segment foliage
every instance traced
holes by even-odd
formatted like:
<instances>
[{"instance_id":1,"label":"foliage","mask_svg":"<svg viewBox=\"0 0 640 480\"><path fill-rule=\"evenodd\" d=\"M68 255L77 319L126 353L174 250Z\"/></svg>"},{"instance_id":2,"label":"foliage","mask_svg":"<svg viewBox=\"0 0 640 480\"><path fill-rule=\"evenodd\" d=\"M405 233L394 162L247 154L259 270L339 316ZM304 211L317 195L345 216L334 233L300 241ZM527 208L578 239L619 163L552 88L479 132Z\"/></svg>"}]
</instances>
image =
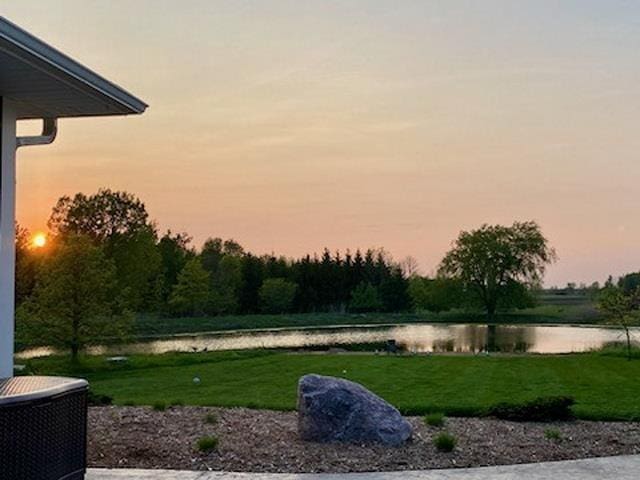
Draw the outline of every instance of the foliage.
<instances>
[{"instance_id":1,"label":"foliage","mask_svg":"<svg viewBox=\"0 0 640 480\"><path fill-rule=\"evenodd\" d=\"M209 238L199 252L190 246L191 238L185 233L175 234L168 230L160 239L142 201L129 192L101 189L96 193L88 195L81 193L60 198L53 209L49 221L52 244L63 243L67 237L80 234L90 238L93 244L101 248L106 259L115 265L117 297L128 309L141 313L156 313L162 315L210 315L251 314L265 311L308 312L345 312L351 302L354 291L360 284L369 284L376 290L378 299L373 309L386 312L407 311L410 307L407 276L416 274L417 264L412 258L397 265L383 249L338 253L325 249L320 256L307 255L299 259L288 259L271 255L257 256L245 251L234 239ZM57 255L55 247L36 250L28 248L28 232L18 229L17 298L19 304L31 296L40 276L41 265L46 258ZM281 305L265 304L260 297L261 288L269 278L280 278L287 282L285 286L297 285L293 299L283 297ZM184 287L185 283L199 287L190 296ZM192 260L198 260L205 274L198 270ZM292 289L287 288L280 291L288 296ZM206 275L208 287L204 287Z\"/></svg>"},{"instance_id":2,"label":"foliage","mask_svg":"<svg viewBox=\"0 0 640 480\"><path fill-rule=\"evenodd\" d=\"M33 293L38 277L42 269L43 263L48 253L49 247L36 250L32 249L30 243L30 232L16 223L16 245L15 274L15 297L16 305L20 305L25 300Z\"/></svg>"},{"instance_id":3,"label":"foliage","mask_svg":"<svg viewBox=\"0 0 640 480\"><path fill-rule=\"evenodd\" d=\"M166 409L166 403L162 401L157 401L153 403L152 408L153 410L158 411L165 411Z\"/></svg>"},{"instance_id":4,"label":"foliage","mask_svg":"<svg viewBox=\"0 0 640 480\"><path fill-rule=\"evenodd\" d=\"M209 299L210 291L210 282L209 275L204 269L199 258L194 258L188 262L178 276L178 282L174 287L169 302L170 308L175 313L181 315L196 315L204 313Z\"/></svg>"},{"instance_id":5,"label":"foliage","mask_svg":"<svg viewBox=\"0 0 640 480\"><path fill-rule=\"evenodd\" d=\"M632 358L632 343L630 327L639 323L640 319L640 287L627 294L623 287L615 287L610 285L604 288L601 292L598 298L598 306L605 316L607 323L617 326L623 330L626 338L627 356L629 360Z\"/></svg>"},{"instance_id":6,"label":"foliage","mask_svg":"<svg viewBox=\"0 0 640 480\"><path fill-rule=\"evenodd\" d=\"M288 281L283 278L269 278L264 281L259 290L260 305L263 311L267 313L284 313L290 310L294 300L297 288L295 283Z\"/></svg>"},{"instance_id":7,"label":"foliage","mask_svg":"<svg viewBox=\"0 0 640 480\"><path fill-rule=\"evenodd\" d=\"M568 420L573 418L573 414L570 408L574 405L575 401L572 397L564 396L553 396L549 397L539 397L533 400L518 404L516 403L500 403L493 406L488 410L488 415L505 420L516 421L532 421L543 422L559 420Z\"/></svg>"},{"instance_id":8,"label":"foliage","mask_svg":"<svg viewBox=\"0 0 640 480\"><path fill-rule=\"evenodd\" d=\"M461 232L450 251L446 254L440 265L439 271L441 275L460 280L468 291L473 294L486 311L489 320L493 319L500 304L506 301L513 306L513 292L522 292L522 286L531 287L540 284L547 265L555 260L555 251L548 246L548 242L535 222L515 222L511 227L484 225L478 229L468 232Z\"/></svg>"},{"instance_id":9,"label":"foliage","mask_svg":"<svg viewBox=\"0 0 640 480\"><path fill-rule=\"evenodd\" d=\"M132 194L108 189L100 189L96 194L88 196L78 192L73 198L66 196L61 197L54 207L48 223L49 229L57 235L80 234L101 242L112 239L119 235L132 235L148 228L148 216L144 204Z\"/></svg>"},{"instance_id":10,"label":"foliage","mask_svg":"<svg viewBox=\"0 0 640 480\"><path fill-rule=\"evenodd\" d=\"M559 442L562 441L562 436L560 430L559 430L555 428L548 428L544 430L544 435L546 439L551 440L555 442Z\"/></svg>"},{"instance_id":11,"label":"foliage","mask_svg":"<svg viewBox=\"0 0 640 480\"><path fill-rule=\"evenodd\" d=\"M189 246L191 239L186 233L173 234L170 230L158 241L157 247L161 258L162 272L163 273L161 295L163 301L167 303L174 285L178 283L178 276L188 261L195 256L195 253Z\"/></svg>"},{"instance_id":12,"label":"foliage","mask_svg":"<svg viewBox=\"0 0 640 480\"><path fill-rule=\"evenodd\" d=\"M440 412L430 413L424 416L424 423L427 425L437 427L442 427L445 421L445 417L444 413Z\"/></svg>"},{"instance_id":13,"label":"foliage","mask_svg":"<svg viewBox=\"0 0 640 480\"><path fill-rule=\"evenodd\" d=\"M377 288L371 284L363 282L354 289L351 294L351 301L349 305L350 311L363 313L364 312L373 312L381 310L382 304Z\"/></svg>"},{"instance_id":14,"label":"foliage","mask_svg":"<svg viewBox=\"0 0 640 480\"><path fill-rule=\"evenodd\" d=\"M41 344L70 349L73 358L77 358L79 351L89 345L111 340L124 339L129 332L132 316L122 307L117 288L115 267L112 261L106 259L102 248L93 244L87 237L74 235L68 237L58 245L56 253L47 262L31 297L21 305L17 313L18 321L23 325L22 333L33 343Z\"/></svg>"},{"instance_id":15,"label":"foliage","mask_svg":"<svg viewBox=\"0 0 640 480\"><path fill-rule=\"evenodd\" d=\"M413 307L417 310L425 310L437 313L448 311L454 308L464 307L466 303L462 282L456 279L442 277L438 277L431 279L424 277L414 276L409 281L408 291L410 296Z\"/></svg>"},{"instance_id":16,"label":"foliage","mask_svg":"<svg viewBox=\"0 0 640 480\"><path fill-rule=\"evenodd\" d=\"M130 309L137 311L150 311L158 309L162 294L162 259L157 247L157 235L154 227L149 221L144 203L132 194L122 191L113 191L109 189L100 189L97 193L88 196L79 192L74 197L62 196L53 209L48 224L50 229L59 241L70 235L84 235L102 247L106 257L114 262L121 296Z\"/></svg>"},{"instance_id":17,"label":"foliage","mask_svg":"<svg viewBox=\"0 0 640 480\"><path fill-rule=\"evenodd\" d=\"M243 282L242 275L242 258L234 255L225 255L219 260L216 270L210 273L211 283L211 290L208 311L212 314L219 315L236 313L239 308L238 296Z\"/></svg>"},{"instance_id":18,"label":"foliage","mask_svg":"<svg viewBox=\"0 0 640 480\"><path fill-rule=\"evenodd\" d=\"M197 448L202 452L209 452L216 449L218 447L219 441L217 437L213 436L207 436L199 439L197 443Z\"/></svg>"},{"instance_id":19,"label":"foliage","mask_svg":"<svg viewBox=\"0 0 640 480\"><path fill-rule=\"evenodd\" d=\"M210 424L217 424L218 422L218 418L216 414L214 413L208 413L205 417L204 419L205 423Z\"/></svg>"},{"instance_id":20,"label":"foliage","mask_svg":"<svg viewBox=\"0 0 640 480\"><path fill-rule=\"evenodd\" d=\"M119 235L114 237L108 245L107 256L113 260L116 266L117 281L128 307L135 311L154 311L158 309L161 298L161 287L162 259L156 244L157 239L154 231L150 228L143 228L130 235Z\"/></svg>"},{"instance_id":21,"label":"foliage","mask_svg":"<svg viewBox=\"0 0 640 480\"><path fill-rule=\"evenodd\" d=\"M623 291L624 295L631 295L636 292L640 289L640 272L633 272L625 275L618 279L617 287Z\"/></svg>"},{"instance_id":22,"label":"foliage","mask_svg":"<svg viewBox=\"0 0 640 480\"><path fill-rule=\"evenodd\" d=\"M457 441L456 437L446 432L442 432L434 437L433 441L438 451L445 452L449 452L453 451L456 445Z\"/></svg>"}]
</instances>

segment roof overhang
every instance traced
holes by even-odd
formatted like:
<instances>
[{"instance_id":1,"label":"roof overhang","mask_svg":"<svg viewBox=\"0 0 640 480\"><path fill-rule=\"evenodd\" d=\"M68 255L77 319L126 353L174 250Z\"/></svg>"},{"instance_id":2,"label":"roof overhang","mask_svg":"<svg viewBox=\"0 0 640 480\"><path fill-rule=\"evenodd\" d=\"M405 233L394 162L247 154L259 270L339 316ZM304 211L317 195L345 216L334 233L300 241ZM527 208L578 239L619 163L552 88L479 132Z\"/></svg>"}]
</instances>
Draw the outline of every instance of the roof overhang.
<instances>
[{"instance_id":1,"label":"roof overhang","mask_svg":"<svg viewBox=\"0 0 640 480\"><path fill-rule=\"evenodd\" d=\"M16 111L17 119L31 119L94 116L140 114L148 107L144 102L0 16L0 96L11 100Z\"/></svg>"}]
</instances>

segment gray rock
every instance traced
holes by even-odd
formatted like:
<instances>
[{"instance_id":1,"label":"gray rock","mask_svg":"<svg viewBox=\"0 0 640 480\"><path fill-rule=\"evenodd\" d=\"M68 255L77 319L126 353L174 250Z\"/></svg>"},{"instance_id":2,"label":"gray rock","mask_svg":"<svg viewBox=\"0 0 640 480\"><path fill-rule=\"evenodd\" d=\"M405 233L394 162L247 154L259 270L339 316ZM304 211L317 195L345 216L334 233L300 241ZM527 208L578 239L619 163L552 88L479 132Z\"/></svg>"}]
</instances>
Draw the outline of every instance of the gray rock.
<instances>
[{"instance_id":1,"label":"gray rock","mask_svg":"<svg viewBox=\"0 0 640 480\"><path fill-rule=\"evenodd\" d=\"M359 384L338 378L310 374L300 378L298 388L298 429L300 437L304 440L320 442L377 443L393 446L398 446L411 437L412 429L410 425L401 415L397 409Z\"/></svg>"}]
</instances>

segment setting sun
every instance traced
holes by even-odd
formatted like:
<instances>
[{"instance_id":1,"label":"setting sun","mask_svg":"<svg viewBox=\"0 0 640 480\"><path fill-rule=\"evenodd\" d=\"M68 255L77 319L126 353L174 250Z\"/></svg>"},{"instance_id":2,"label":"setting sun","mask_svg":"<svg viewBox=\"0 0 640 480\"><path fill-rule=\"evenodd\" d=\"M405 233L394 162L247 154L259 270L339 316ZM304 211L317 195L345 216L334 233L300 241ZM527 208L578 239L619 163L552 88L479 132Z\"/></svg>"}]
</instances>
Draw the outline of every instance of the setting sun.
<instances>
[{"instance_id":1,"label":"setting sun","mask_svg":"<svg viewBox=\"0 0 640 480\"><path fill-rule=\"evenodd\" d=\"M32 244L34 248L41 248L45 246L47 242L47 238L45 234L43 233L38 233L33 236L32 240Z\"/></svg>"}]
</instances>

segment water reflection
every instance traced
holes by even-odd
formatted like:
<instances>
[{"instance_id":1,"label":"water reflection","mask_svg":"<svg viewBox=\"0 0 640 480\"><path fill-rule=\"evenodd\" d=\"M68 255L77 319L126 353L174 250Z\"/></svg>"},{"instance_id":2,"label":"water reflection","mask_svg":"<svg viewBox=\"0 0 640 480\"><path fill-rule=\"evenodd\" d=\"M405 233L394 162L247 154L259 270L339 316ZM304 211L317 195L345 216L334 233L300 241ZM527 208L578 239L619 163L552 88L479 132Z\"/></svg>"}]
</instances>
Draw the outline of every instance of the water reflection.
<instances>
[{"instance_id":1,"label":"water reflection","mask_svg":"<svg viewBox=\"0 0 640 480\"><path fill-rule=\"evenodd\" d=\"M299 348L320 350L337 347L371 351L384 349L388 341L393 340L400 351L419 353L478 353L486 351L510 353L558 353L581 352L599 348L608 343L623 341L620 330L607 328L568 326L477 325L473 324L452 325L440 324L412 324L389 327L350 327L327 329L287 330L206 334L191 336L179 336L166 339L115 346L103 346L90 348L89 354L108 354L163 353L171 351L188 352L266 348ZM21 352L18 356L24 358L52 354L53 350L46 348L39 348ZM634 329L637 336L640 329Z\"/></svg>"}]
</instances>

